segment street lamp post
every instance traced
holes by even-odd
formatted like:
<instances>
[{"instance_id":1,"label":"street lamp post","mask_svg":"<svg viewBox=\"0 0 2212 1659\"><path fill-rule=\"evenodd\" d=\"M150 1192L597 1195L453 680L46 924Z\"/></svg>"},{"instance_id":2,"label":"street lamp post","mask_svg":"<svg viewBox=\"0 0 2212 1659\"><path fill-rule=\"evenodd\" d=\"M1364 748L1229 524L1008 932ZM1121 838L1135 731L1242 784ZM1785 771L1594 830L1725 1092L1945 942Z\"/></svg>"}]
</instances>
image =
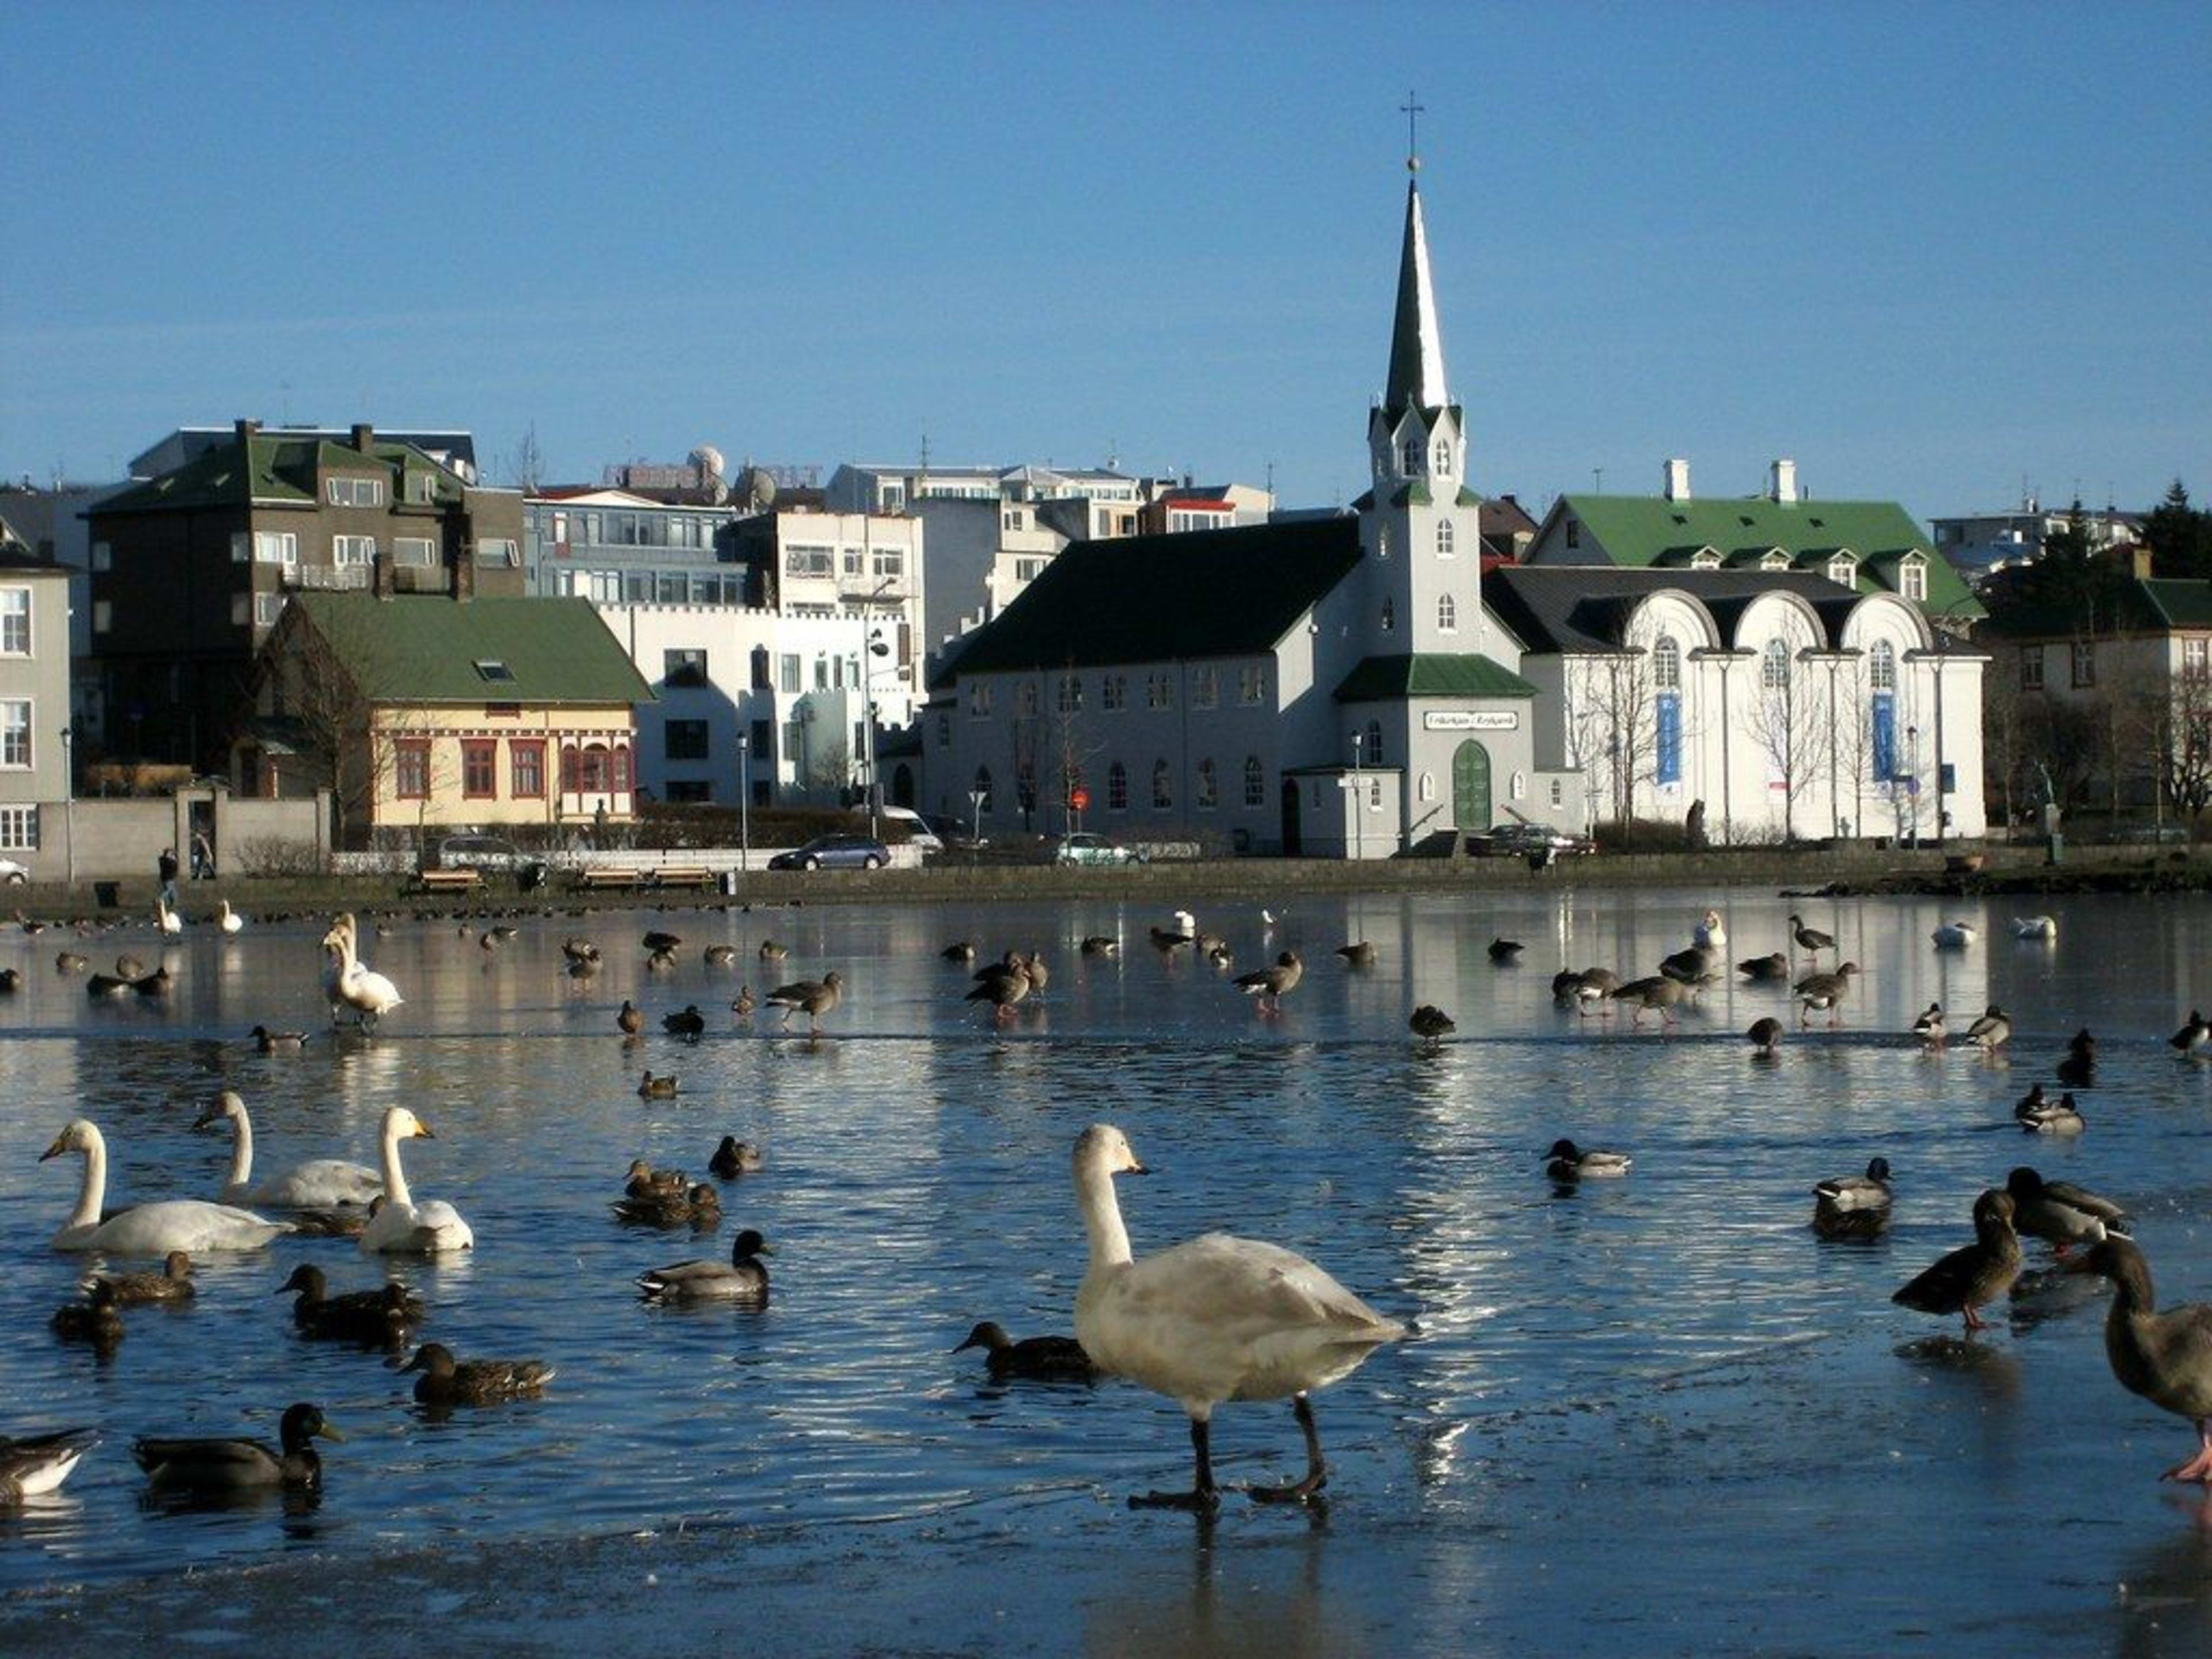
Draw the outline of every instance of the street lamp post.
<instances>
[{"instance_id":1,"label":"street lamp post","mask_svg":"<svg viewBox=\"0 0 2212 1659\"><path fill-rule=\"evenodd\" d=\"M65 862L66 881L73 886L76 878L73 807L74 804L74 783L72 761L73 728L66 724L59 733L64 761L64 782Z\"/></svg>"},{"instance_id":2,"label":"street lamp post","mask_svg":"<svg viewBox=\"0 0 2212 1659\"><path fill-rule=\"evenodd\" d=\"M1362 758L1360 733L1355 727L1352 733L1352 769L1350 775L1350 805L1352 818L1355 862L1364 861L1364 836L1362 817L1364 804L1360 770Z\"/></svg>"},{"instance_id":3,"label":"street lamp post","mask_svg":"<svg viewBox=\"0 0 2212 1659\"><path fill-rule=\"evenodd\" d=\"M741 729L738 740L740 764L741 872L749 872L749 805L750 791L749 763L750 734Z\"/></svg>"},{"instance_id":4,"label":"street lamp post","mask_svg":"<svg viewBox=\"0 0 2212 1659\"><path fill-rule=\"evenodd\" d=\"M1909 725L1907 728L1909 830L1910 843L1915 848L1918 846L1917 814L1920 784L1917 725Z\"/></svg>"}]
</instances>

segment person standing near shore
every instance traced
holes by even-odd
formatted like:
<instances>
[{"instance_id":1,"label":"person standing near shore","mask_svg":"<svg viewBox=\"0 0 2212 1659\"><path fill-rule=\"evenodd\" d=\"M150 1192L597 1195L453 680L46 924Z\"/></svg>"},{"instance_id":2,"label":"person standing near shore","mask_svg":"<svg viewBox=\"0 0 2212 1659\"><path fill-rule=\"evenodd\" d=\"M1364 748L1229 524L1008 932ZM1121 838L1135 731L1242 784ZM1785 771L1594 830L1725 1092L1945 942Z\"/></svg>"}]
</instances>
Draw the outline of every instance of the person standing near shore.
<instances>
[{"instance_id":1,"label":"person standing near shore","mask_svg":"<svg viewBox=\"0 0 2212 1659\"><path fill-rule=\"evenodd\" d=\"M157 872L161 896L165 903L173 908L177 900L176 884L179 867L174 848L165 848L157 860Z\"/></svg>"}]
</instances>

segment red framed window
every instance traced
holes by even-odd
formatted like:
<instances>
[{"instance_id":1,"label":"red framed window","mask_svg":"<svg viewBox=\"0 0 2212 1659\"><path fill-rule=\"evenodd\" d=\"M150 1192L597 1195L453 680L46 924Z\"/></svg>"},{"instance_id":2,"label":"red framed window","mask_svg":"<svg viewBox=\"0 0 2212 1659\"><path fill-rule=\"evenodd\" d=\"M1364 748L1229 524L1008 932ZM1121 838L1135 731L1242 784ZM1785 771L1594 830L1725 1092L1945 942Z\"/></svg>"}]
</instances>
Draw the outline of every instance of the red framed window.
<instances>
[{"instance_id":1,"label":"red framed window","mask_svg":"<svg viewBox=\"0 0 2212 1659\"><path fill-rule=\"evenodd\" d=\"M463 738L461 742L463 794L465 799L489 799L496 794L496 765L498 744L496 738Z\"/></svg>"},{"instance_id":2,"label":"red framed window","mask_svg":"<svg viewBox=\"0 0 2212 1659\"><path fill-rule=\"evenodd\" d=\"M544 797L545 788L544 744L543 739L510 740L510 793L517 799L536 799Z\"/></svg>"},{"instance_id":3,"label":"red framed window","mask_svg":"<svg viewBox=\"0 0 2212 1659\"><path fill-rule=\"evenodd\" d=\"M430 745L428 738L400 738L395 740L394 768L395 795L401 799L425 799L429 795Z\"/></svg>"}]
</instances>

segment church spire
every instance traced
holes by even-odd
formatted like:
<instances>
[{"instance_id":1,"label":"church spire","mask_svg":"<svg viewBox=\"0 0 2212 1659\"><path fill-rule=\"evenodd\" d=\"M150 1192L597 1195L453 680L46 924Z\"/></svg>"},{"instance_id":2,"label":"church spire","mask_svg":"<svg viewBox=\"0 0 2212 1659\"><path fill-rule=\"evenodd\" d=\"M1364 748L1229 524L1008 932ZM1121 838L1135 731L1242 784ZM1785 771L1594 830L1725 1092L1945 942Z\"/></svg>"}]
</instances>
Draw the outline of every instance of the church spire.
<instances>
[{"instance_id":1,"label":"church spire","mask_svg":"<svg viewBox=\"0 0 2212 1659\"><path fill-rule=\"evenodd\" d=\"M1432 410L1449 404L1440 330L1431 273L1424 218L1417 178L1410 180L1388 379L1384 398L1384 413L1394 421L1409 408ZM1419 156L1408 157L1408 171L1419 173Z\"/></svg>"}]
</instances>

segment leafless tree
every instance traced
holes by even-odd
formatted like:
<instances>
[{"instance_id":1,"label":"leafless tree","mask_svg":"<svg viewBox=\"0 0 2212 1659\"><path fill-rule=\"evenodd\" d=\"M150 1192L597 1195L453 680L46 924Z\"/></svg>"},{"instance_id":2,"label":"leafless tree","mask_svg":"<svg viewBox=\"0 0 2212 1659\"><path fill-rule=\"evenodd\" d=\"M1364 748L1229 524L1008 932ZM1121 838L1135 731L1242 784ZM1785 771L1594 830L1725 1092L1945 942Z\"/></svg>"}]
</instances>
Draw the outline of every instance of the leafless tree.
<instances>
[{"instance_id":1,"label":"leafless tree","mask_svg":"<svg viewBox=\"0 0 2212 1659\"><path fill-rule=\"evenodd\" d=\"M1757 750L1766 758L1771 779L1780 787L1784 799L1783 835L1785 841L1796 840L1795 810L1799 793L1826 768L1833 731L1833 711L1828 707L1826 691L1799 651L1790 647L1776 659L1762 656L1759 688L1749 708L1747 725Z\"/></svg>"},{"instance_id":2,"label":"leafless tree","mask_svg":"<svg viewBox=\"0 0 2212 1659\"><path fill-rule=\"evenodd\" d=\"M2192 820L2212 806L2212 676L2198 670L2177 675L2159 708L2160 731L2156 749L2163 794Z\"/></svg>"},{"instance_id":3,"label":"leafless tree","mask_svg":"<svg viewBox=\"0 0 2212 1659\"><path fill-rule=\"evenodd\" d=\"M1656 698L1649 653L1632 646L1605 655L1578 658L1570 665L1567 734L1571 762L1584 772L1592 804L1602 802L1618 837L1632 832L1639 789L1656 785L1658 763Z\"/></svg>"}]
</instances>

